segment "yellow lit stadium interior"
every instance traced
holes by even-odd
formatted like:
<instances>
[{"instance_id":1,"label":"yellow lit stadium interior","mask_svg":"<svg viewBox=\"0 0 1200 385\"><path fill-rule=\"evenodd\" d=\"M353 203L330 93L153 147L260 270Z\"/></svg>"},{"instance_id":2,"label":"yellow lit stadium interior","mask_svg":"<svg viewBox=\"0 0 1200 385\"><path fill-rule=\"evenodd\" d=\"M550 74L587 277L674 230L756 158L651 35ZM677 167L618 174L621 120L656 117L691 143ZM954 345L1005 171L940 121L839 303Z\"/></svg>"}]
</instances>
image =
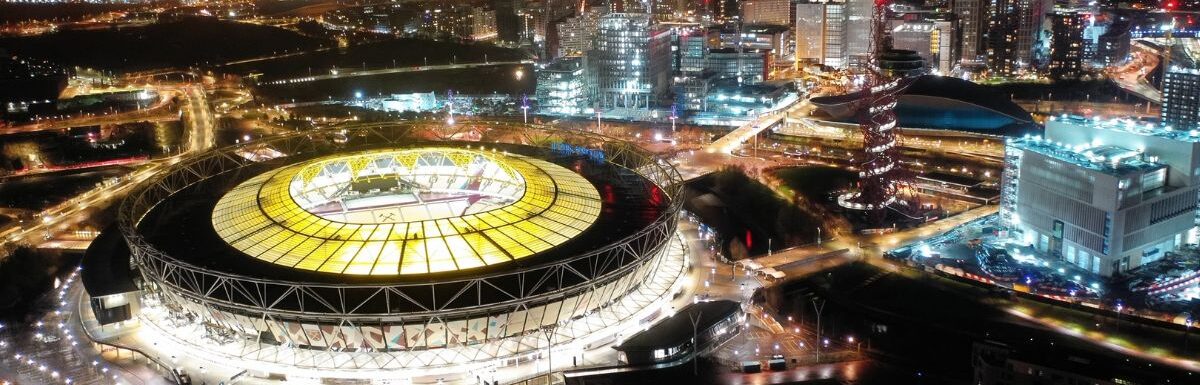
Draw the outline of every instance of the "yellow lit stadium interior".
<instances>
[{"instance_id":1,"label":"yellow lit stadium interior","mask_svg":"<svg viewBox=\"0 0 1200 385\"><path fill-rule=\"evenodd\" d=\"M418 274L469 269L523 258L549 249L585 231L598 217L601 204L597 190L585 178L551 162L514 154L450 148L423 148L417 149L373 151L318 159L262 174L240 184L218 202L212 214L214 228L223 240L246 254L277 265L329 273L383 275Z\"/></svg>"}]
</instances>

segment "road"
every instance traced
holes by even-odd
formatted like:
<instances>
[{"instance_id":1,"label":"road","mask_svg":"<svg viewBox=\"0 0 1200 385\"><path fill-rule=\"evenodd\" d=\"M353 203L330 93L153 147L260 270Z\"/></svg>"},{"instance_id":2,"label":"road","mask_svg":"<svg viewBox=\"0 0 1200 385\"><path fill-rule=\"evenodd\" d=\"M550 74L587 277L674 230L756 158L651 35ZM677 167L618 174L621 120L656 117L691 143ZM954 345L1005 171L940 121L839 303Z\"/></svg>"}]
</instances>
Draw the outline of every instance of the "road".
<instances>
[{"instance_id":1,"label":"road","mask_svg":"<svg viewBox=\"0 0 1200 385\"><path fill-rule=\"evenodd\" d=\"M186 99L182 111L185 132L187 133L188 149L194 152L210 148L215 144L214 123L214 116L208 104L204 89L198 85L186 86L183 90Z\"/></svg>"},{"instance_id":2,"label":"road","mask_svg":"<svg viewBox=\"0 0 1200 385\"><path fill-rule=\"evenodd\" d=\"M1157 67L1160 61L1159 53L1146 46L1135 42L1130 54L1132 59L1118 66L1110 68L1105 71L1111 80L1121 88L1149 101L1161 104L1162 98L1161 92L1146 80L1149 71Z\"/></svg>"},{"instance_id":3,"label":"road","mask_svg":"<svg viewBox=\"0 0 1200 385\"><path fill-rule=\"evenodd\" d=\"M729 133L714 141L709 145L706 151L712 153L729 154L739 146L765 130L774 126L790 116L808 116L815 108L807 98L801 98L780 108L762 115L750 122L738 127Z\"/></svg>"},{"instance_id":4,"label":"road","mask_svg":"<svg viewBox=\"0 0 1200 385\"><path fill-rule=\"evenodd\" d=\"M283 85L316 81L351 77L368 76L403 73L408 73L457 69L466 69L495 66L501 66L530 64L534 62L528 60L523 60L519 61L508 61L435 65L362 70L334 70L327 74L300 77L263 82L262 85Z\"/></svg>"},{"instance_id":5,"label":"road","mask_svg":"<svg viewBox=\"0 0 1200 385\"><path fill-rule=\"evenodd\" d=\"M1111 102L1069 101L1015 100L1013 101L1023 109L1033 114L1043 114L1047 115L1070 114L1088 117L1095 116L1116 116L1134 118L1159 118L1159 109L1154 102L1144 102L1135 104Z\"/></svg>"},{"instance_id":6,"label":"road","mask_svg":"<svg viewBox=\"0 0 1200 385\"><path fill-rule=\"evenodd\" d=\"M84 126L99 125L105 125L145 121L157 122L162 121L172 121L178 119L178 114L169 109L170 101L175 94L169 92L160 94L158 99L153 105L136 110L111 114L79 116L65 119L43 120L33 123L0 128L0 135L17 134Z\"/></svg>"},{"instance_id":7,"label":"road","mask_svg":"<svg viewBox=\"0 0 1200 385\"><path fill-rule=\"evenodd\" d=\"M62 203L43 210L40 214L41 220L25 228L15 224L0 230L0 248L9 244L39 244L56 232L66 230L87 219L88 212L113 204L139 184L148 180L163 170L181 160L184 155L208 149L215 145L215 128L213 114L207 102L204 89L199 86L190 85L179 87L185 99L182 110L184 117L184 127L188 140L188 151L154 161L123 177L114 185L107 185L90 190ZM1 260L7 255L0 255Z\"/></svg>"}]
</instances>

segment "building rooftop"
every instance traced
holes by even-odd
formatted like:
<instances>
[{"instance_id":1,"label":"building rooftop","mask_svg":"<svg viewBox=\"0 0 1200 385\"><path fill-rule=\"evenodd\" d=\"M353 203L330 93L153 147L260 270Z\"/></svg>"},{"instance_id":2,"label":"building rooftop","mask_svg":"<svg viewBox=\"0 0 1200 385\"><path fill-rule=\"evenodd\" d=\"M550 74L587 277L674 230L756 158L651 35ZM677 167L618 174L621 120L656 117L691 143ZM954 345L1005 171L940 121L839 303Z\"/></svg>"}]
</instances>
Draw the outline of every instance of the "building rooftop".
<instances>
[{"instance_id":1,"label":"building rooftop","mask_svg":"<svg viewBox=\"0 0 1200 385\"><path fill-rule=\"evenodd\" d=\"M1038 153L1055 159L1073 164L1079 167L1097 171L1112 175L1119 176L1135 172L1142 172L1166 167L1162 164L1145 160L1141 151L1129 149L1113 145L1067 144L1048 140L1035 136L1011 140L1009 145Z\"/></svg>"},{"instance_id":2,"label":"building rooftop","mask_svg":"<svg viewBox=\"0 0 1200 385\"><path fill-rule=\"evenodd\" d=\"M138 287L134 282L134 274L130 267L130 251L119 230L115 225L110 225L92 242L85 252L81 265L81 279L87 292L93 297L99 297L137 291Z\"/></svg>"},{"instance_id":3,"label":"building rooftop","mask_svg":"<svg viewBox=\"0 0 1200 385\"><path fill-rule=\"evenodd\" d=\"M790 29L790 27L771 24L748 24L743 27L743 32L750 33L757 33L772 34L786 32Z\"/></svg>"},{"instance_id":4,"label":"building rooftop","mask_svg":"<svg viewBox=\"0 0 1200 385\"><path fill-rule=\"evenodd\" d=\"M1050 117L1048 122L1061 122L1079 125L1092 129L1125 132L1143 136L1156 137L1177 141L1195 143L1200 141L1200 130L1195 129L1189 130L1177 130L1170 126L1163 126L1159 124L1119 118L1107 119L1098 117L1088 118L1080 116L1066 114L1056 117Z\"/></svg>"},{"instance_id":5,"label":"building rooftop","mask_svg":"<svg viewBox=\"0 0 1200 385\"><path fill-rule=\"evenodd\" d=\"M557 59L547 64L538 70L544 71L561 72L573 72L583 68L583 61L581 56L566 56Z\"/></svg>"},{"instance_id":6,"label":"building rooftop","mask_svg":"<svg viewBox=\"0 0 1200 385\"><path fill-rule=\"evenodd\" d=\"M739 49L734 47L723 47L719 48L710 48L709 51L710 54L735 54L739 52ZM742 48L740 53L747 54L762 54L770 52L766 49L750 48Z\"/></svg>"},{"instance_id":7,"label":"building rooftop","mask_svg":"<svg viewBox=\"0 0 1200 385\"><path fill-rule=\"evenodd\" d=\"M676 346L691 339L693 335L693 328L692 319L697 317L696 332L704 332L718 322L725 319L739 310L741 305L737 302L728 300L718 300L692 304L688 305L672 316L648 329L632 336L616 347L617 350L628 351L649 350Z\"/></svg>"}]
</instances>

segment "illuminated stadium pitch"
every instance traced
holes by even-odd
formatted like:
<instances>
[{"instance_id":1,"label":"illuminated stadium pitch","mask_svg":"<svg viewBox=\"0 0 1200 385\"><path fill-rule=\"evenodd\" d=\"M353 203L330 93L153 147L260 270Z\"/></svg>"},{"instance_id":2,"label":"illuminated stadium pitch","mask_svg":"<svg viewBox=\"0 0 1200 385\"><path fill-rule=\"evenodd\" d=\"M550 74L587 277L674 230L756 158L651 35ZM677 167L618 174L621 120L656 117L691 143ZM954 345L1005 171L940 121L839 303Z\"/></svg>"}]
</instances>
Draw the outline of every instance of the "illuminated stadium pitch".
<instances>
[{"instance_id":1,"label":"illuminated stadium pitch","mask_svg":"<svg viewBox=\"0 0 1200 385\"><path fill-rule=\"evenodd\" d=\"M368 151L320 158L265 173L243 182L219 200L212 214L213 226L222 239L249 256L278 265L317 272L363 275L408 275L460 270L507 262L551 249L585 231L598 217L601 205L597 190L582 176L548 161L504 152L441 147Z\"/></svg>"}]
</instances>

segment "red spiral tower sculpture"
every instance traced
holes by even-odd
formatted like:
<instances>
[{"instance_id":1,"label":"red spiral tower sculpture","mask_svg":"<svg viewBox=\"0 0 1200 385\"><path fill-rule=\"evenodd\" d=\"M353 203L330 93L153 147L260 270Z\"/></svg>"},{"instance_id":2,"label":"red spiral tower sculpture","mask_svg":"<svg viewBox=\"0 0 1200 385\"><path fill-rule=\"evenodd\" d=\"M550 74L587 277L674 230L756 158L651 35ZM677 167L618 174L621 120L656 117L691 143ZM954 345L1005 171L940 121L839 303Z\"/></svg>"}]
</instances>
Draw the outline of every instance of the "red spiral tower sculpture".
<instances>
[{"instance_id":1,"label":"red spiral tower sculpture","mask_svg":"<svg viewBox=\"0 0 1200 385\"><path fill-rule=\"evenodd\" d=\"M898 96L915 78L902 76L893 76L880 67L879 54L888 49L884 31L889 0L875 0L873 9L870 51L865 70L865 79L862 89L858 91L858 103L856 115L863 140L863 149L866 159L859 164L859 181L856 190L839 196L839 204L850 209L875 211L879 213L897 200L897 190L900 173L896 148L897 142L896 128L897 118L894 111Z\"/></svg>"}]
</instances>

